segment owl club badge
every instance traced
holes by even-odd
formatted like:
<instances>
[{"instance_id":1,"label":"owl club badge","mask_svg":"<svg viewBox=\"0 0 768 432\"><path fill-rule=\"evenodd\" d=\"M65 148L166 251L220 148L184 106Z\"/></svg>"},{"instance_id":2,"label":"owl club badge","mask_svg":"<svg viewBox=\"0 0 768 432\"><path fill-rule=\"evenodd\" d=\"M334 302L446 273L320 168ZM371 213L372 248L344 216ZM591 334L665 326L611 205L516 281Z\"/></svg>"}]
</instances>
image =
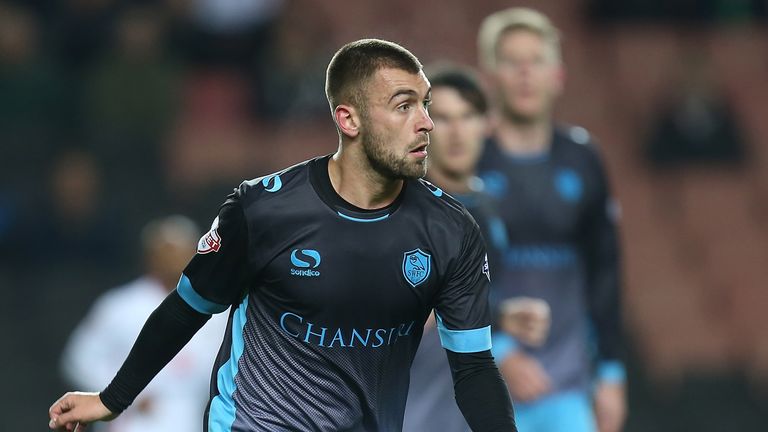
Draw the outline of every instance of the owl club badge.
<instances>
[{"instance_id":1,"label":"owl club badge","mask_svg":"<svg viewBox=\"0 0 768 432\"><path fill-rule=\"evenodd\" d=\"M403 275L408 283L414 288L424 282L428 277L431 271L431 256L420 249L417 249L404 253L404 257L402 267Z\"/></svg>"}]
</instances>

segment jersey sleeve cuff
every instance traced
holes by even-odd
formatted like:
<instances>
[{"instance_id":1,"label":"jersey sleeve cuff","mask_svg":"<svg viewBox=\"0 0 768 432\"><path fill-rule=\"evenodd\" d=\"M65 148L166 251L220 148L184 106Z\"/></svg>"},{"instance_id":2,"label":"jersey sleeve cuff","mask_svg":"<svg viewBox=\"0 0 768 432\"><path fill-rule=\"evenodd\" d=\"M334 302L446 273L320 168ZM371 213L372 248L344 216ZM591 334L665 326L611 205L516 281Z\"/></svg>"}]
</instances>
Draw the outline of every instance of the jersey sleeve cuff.
<instances>
[{"instance_id":1,"label":"jersey sleeve cuff","mask_svg":"<svg viewBox=\"0 0 768 432\"><path fill-rule=\"evenodd\" d=\"M208 300L199 295L193 288L189 279L186 275L182 274L177 286L177 291L179 295L187 304L198 312L209 315L219 313L224 311L230 306L226 305L222 305Z\"/></svg>"},{"instance_id":2,"label":"jersey sleeve cuff","mask_svg":"<svg viewBox=\"0 0 768 432\"><path fill-rule=\"evenodd\" d=\"M611 383L624 383L626 380L626 369L622 362L615 360L603 361L598 364L596 376L598 382Z\"/></svg>"},{"instance_id":3,"label":"jersey sleeve cuff","mask_svg":"<svg viewBox=\"0 0 768 432\"><path fill-rule=\"evenodd\" d=\"M514 353L519 349L519 344L515 338L503 332L494 332L492 338L492 347L491 352L497 364L502 362L505 358Z\"/></svg>"},{"instance_id":4,"label":"jersey sleeve cuff","mask_svg":"<svg viewBox=\"0 0 768 432\"><path fill-rule=\"evenodd\" d=\"M472 353L486 351L491 349L491 326L473 329L461 330L451 330L445 327L439 314L435 313L438 331L442 347L456 353Z\"/></svg>"},{"instance_id":5,"label":"jersey sleeve cuff","mask_svg":"<svg viewBox=\"0 0 768 432\"><path fill-rule=\"evenodd\" d=\"M104 397L103 391L99 393L99 398L102 404L113 414L118 414L122 413L123 410L118 408L118 406L113 403L110 399Z\"/></svg>"}]
</instances>

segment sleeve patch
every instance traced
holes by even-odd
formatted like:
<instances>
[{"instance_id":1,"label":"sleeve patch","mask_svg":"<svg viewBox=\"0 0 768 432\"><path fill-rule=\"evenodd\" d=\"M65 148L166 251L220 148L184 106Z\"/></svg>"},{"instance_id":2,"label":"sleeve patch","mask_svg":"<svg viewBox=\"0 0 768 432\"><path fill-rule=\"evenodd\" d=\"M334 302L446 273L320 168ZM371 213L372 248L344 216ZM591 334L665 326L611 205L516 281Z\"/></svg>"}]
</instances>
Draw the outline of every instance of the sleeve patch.
<instances>
[{"instance_id":1,"label":"sleeve patch","mask_svg":"<svg viewBox=\"0 0 768 432\"><path fill-rule=\"evenodd\" d=\"M217 231L218 227L219 218L217 216L212 223L210 231L205 234L201 238L198 243L197 252L200 254L205 254L213 252L218 252L221 246L221 238Z\"/></svg>"}]
</instances>

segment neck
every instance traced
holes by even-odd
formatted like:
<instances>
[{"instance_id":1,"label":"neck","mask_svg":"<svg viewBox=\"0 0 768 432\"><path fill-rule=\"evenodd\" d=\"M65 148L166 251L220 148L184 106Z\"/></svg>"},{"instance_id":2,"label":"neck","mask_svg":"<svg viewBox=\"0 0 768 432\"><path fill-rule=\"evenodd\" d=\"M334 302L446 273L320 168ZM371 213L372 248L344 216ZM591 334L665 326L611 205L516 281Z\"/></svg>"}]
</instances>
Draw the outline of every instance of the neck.
<instances>
[{"instance_id":1,"label":"neck","mask_svg":"<svg viewBox=\"0 0 768 432\"><path fill-rule=\"evenodd\" d=\"M500 120L496 130L496 137L501 148L511 153L522 156L533 155L547 151L550 145L552 129L551 121L547 118L527 122L521 121L517 121L505 117Z\"/></svg>"},{"instance_id":2,"label":"neck","mask_svg":"<svg viewBox=\"0 0 768 432\"><path fill-rule=\"evenodd\" d=\"M438 186L450 194L455 195L467 194L467 193L471 192L470 181L473 175L471 174L456 174L450 173L431 167L428 172L429 181Z\"/></svg>"},{"instance_id":3,"label":"neck","mask_svg":"<svg viewBox=\"0 0 768 432\"><path fill-rule=\"evenodd\" d=\"M332 186L339 196L349 203L359 208L373 210L388 206L396 199L403 187L403 180L386 177L375 171L368 161L364 154L357 154L348 148L348 145L340 145L338 150L329 161L328 171Z\"/></svg>"}]
</instances>

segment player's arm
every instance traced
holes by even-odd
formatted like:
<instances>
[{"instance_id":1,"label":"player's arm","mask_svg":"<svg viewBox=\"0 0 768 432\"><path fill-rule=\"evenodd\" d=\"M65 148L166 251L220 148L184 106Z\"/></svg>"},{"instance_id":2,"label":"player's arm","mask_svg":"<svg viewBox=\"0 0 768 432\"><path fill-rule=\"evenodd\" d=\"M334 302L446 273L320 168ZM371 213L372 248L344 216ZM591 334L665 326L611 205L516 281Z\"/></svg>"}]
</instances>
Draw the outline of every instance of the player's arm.
<instances>
[{"instance_id":1,"label":"player's arm","mask_svg":"<svg viewBox=\"0 0 768 432\"><path fill-rule=\"evenodd\" d=\"M600 174L600 182L597 200L593 204L586 220L582 245L585 252L588 279L587 288L589 314L597 337L598 378L613 381L623 381L624 373L621 361L623 352L620 277L620 252L616 221L618 217L618 209L611 197L608 184L599 162L596 162L596 169Z\"/></svg>"},{"instance_id":2,"label":"player's arm","mask_svg":"<svg viewBox=\"0 0 768 432\"><path fill-rule=\"evenodd\" d=\"M620 251L616 223L618 216L618 208L611 198L608 182L598 159L595 168L600 175L600 187L598 197L586 221L585 237L582 243L587 261L588 280L587 289L589 314L596 334L597 354L596 386L594 393L595 411L598 428L604 432L617 432L621 429L627 414L625 372L622 360L623 352L620 283Z\"/></svg>"},{"instance_id":3,"label":"player's arm","mask_svg":"<svg viewBox=\"0 0 768 432\"><path fill-rule=\"evenodd\" d=\"M456 402L472 431L516 431L512 405L507 389L491 355L491 320L488 301L489 273L484 244L478 228L468 214L467 227L462 243L460 255L452 267L454 271L437 297L436 316L441 343L446 350L453 377Z\"/></svg>"},{"instance_id":4,"label":"player's arm","mask_svg":"<svg viewBox=\"0 0 768 432\"><path fill-rule=\"evenodd\" d=\"M56 402L49 411L51 429L64 428L70 431L76 422L85 423L113 418L127 408L154 377L188 342L213 314L222 312L240 299L247 284L247 229L242 207L236 197L232 196L222 207L212 230L201 239L198 252L184 271L177 287L148 318L126 360L109 385L100 393L68 393Z\"/></svg>"}]
</instances>

